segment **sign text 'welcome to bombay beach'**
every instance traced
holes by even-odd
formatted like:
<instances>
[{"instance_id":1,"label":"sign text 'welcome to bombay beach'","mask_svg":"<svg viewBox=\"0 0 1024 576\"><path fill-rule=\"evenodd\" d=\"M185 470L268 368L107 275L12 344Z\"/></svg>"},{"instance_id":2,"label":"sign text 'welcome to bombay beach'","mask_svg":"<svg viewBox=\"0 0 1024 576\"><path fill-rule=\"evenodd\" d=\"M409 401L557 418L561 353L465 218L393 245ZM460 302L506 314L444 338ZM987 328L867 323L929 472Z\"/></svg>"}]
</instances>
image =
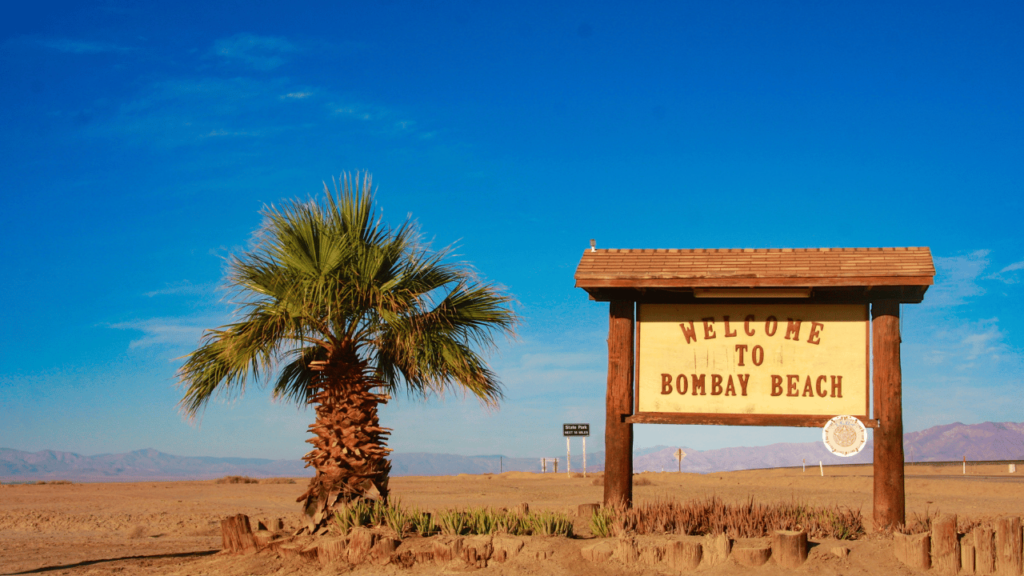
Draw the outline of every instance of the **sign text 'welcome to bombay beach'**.
<instances>
[{"instance_id":1,"label":"sign text 'welcome to bombay beach'","mask_svg":"<svg viewBox=\"0 0 1024 576\"><path fill-rule=\"evenodd\" d=\"M844 414L866 417L868 413L869 370L868 361L869 325L867 305L739 304L640 304L638 324L638 412L738 414Z\"/></svg>"}]
</instances>

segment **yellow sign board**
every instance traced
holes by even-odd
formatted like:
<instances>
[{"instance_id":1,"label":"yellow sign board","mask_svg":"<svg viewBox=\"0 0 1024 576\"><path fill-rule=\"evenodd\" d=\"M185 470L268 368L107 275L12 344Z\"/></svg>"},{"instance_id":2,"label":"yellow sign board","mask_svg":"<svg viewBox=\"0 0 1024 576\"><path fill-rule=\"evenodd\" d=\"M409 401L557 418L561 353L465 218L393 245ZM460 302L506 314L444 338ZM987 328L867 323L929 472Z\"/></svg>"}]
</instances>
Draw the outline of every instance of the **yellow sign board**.
<instances>
[{"instance_id":1,"label":"yellow sign board","mask_svg":"<svg viewBox=\"0 0 1024 576\"><path fill-rule=\"evenodd\" d=\"M637 371L638 412L705 414L797 415L868 415L868 310L867 305L831 304L643 304L639 305Z\"/></svg>"}]
</instances>

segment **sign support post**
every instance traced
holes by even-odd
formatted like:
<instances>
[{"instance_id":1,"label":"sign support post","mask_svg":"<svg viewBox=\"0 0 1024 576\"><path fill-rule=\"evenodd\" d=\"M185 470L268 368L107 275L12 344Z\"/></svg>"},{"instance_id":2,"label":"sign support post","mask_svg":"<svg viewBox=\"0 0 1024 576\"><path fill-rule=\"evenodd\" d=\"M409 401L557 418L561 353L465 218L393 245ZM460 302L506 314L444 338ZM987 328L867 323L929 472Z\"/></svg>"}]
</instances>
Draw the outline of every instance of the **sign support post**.
<instances>
[{"instance_id":1,"label":"sign support post","mask_svg":"<svg viewBox=\"0 0 1024 576\"><path fill-rule=\"evenodd\" d=\"M873 369L875 416L879 423L874 433L873 492L873 517L876 530L886 530L905 523L905 491L901 383L901 372L899 318L899 302L894 300L872 302Z\"/></svg>"},{"instance_id":2,"label":"sign support post","mask_svg":"<svg viewBox=\"0 0 1024 576\"><path fill-rule=\"evenodd\" d=\"M567 452L566 469L567 477L571 477L571 454L570 443L570 439L567 435L566 439L567 445Z\"/></svg>"},{"instance_id":3,"label":"sign support post","mask_svg":"<svg viewBox=\"0 0 1024 576\"><path fill-rule=\"evenodd\" d=\"M629 507L632 503L632 466L633 426L624 420L633 414L634 317L634 301L611 301L609 308L608 367L606 402L605 449L606 455L604 485L604 504L621 503Z\"/></svg>"}]
</instances>

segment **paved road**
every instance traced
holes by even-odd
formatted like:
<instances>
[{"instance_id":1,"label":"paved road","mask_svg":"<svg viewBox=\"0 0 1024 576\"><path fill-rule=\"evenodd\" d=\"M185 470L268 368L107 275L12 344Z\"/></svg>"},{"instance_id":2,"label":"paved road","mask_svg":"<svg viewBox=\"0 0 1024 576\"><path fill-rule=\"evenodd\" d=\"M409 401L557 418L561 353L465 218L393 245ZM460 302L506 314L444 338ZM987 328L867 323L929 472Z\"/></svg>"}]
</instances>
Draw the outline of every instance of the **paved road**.
<instances>
[{"instance_id":1,"label":"paved road","mask_svg":"<svg viewBox=\"0 0 1024 576\"><path fill-rule=\"evenodd\" d=\"M936 480L961 480L991 482L1024 483L1024 475L1020 476L1004 476L982 475L924 475L906 474L904 478ZM856 475L856 477L869 478L873 476L870 473L865 475Z\"/></svg>"}]
</instances>

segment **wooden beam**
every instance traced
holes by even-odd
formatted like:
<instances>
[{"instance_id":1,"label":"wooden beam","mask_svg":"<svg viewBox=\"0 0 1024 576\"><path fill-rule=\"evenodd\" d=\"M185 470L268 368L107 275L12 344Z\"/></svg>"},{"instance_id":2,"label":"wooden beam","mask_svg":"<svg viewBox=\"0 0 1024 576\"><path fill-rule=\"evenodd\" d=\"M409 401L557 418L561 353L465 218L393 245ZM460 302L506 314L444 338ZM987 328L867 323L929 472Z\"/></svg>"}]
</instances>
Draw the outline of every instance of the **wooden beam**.
<instances>
[{"instance_id":1,"label":"wooden beam","mask_svg":"<svg viewBox=\"0 0 1024 576\"><path fill-rule=\"evenodd\" d=\"M921 303L928 286L920 286L850 286L814 287L809 298L793 299L785 298L773 299L773 303L779 304L800 303L804 304L817 303L869 303L884 299L890 299L905 303ZM586 287L590 300L609 302L619 300L629 300L641 303L690 303L713 304L764 303L764 299L752 298L695 298L694 288L681 287L677 288L627 287L601 288Z\"/></svg>"},{"instance_id":2,"label":"wooden beam","mask_svg":"<svg viewBox=\"0 0 1024 576\"><path fill-rule=\"evenodd\" d=\"M860 276L856 277L828 276L759 277L738 275L727 277L644 277L624 277L611 272L600 277L595 274L579 274L576 278L576 287L585 289L626 287L631 288L734 287L792 287L873 286L928 286L934 283L932 276Z\"/></svg>"},{"instance_id":3,"label":"wooden beam","mask_svg":"<svg viewBox=\"0 0 1024 576\"><path fill-rule=\"evenodd\" d=\"M875 301L872 305L873 376L876 415L878 426L874 432L874 471L873 522L876 530L889 530L905 523L905 493L903 440L901 364L900 353L899 302L893 300Z\"/></svg>"},{"instance_id":4,"label":"wooden beam","mask_svg":"<svg viewBox=\"0 0 1024 576\"><path fill-rule=\"evenodd\" d=\"M624 419L627 423L636 424L671 424L704 425L759 426L814 427L822 427L835 415L780 415L684 413L648 412L640 412ZM876 428L878 424L877 420L870 419L865 416L855 416L868 428Z\"/></svg>"},{"instance_id":5,"label":"wooden beam","mask_svg":"<svg viewBox=\"0 0 1024 576\"><path fill-rule=\"evenodd\" d=\"M604 503L608 505L623 503L629 507L632 503L632 466L633 432L632 425L624 420L633 414L634 319L635 302L627 301L610 302L609 311L608 361L608 372L606 402L604 495Z\"/></svg>"}]
</instances>

